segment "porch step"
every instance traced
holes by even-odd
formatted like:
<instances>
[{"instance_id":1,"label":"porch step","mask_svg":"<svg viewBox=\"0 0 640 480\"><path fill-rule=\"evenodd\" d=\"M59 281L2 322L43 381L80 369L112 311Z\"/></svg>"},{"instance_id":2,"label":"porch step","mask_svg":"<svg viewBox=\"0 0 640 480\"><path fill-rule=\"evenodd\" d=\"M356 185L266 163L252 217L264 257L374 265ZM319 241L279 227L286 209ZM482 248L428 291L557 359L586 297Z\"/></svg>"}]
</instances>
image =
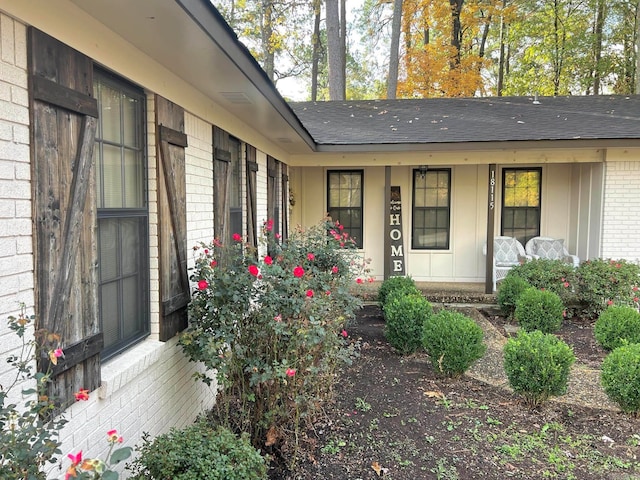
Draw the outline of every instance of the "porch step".
<instances>
[{"instance_id":1,"label":"porch step","mask_svg":"<svg viewBox=\"0 0 640 480\"><path fill-rule=\"evenodd\" d=\"M432 304L437 305L450 306L448 305L463 306L468 305L478 308L496 306L496 294L486 294L484 291L484 284L476 283L448 282L416 282L416 286ZM378 281L359 285L355 293L366 302L373 302L377 301L377 293L382 282Z\"/></svg>"}]
</instances>

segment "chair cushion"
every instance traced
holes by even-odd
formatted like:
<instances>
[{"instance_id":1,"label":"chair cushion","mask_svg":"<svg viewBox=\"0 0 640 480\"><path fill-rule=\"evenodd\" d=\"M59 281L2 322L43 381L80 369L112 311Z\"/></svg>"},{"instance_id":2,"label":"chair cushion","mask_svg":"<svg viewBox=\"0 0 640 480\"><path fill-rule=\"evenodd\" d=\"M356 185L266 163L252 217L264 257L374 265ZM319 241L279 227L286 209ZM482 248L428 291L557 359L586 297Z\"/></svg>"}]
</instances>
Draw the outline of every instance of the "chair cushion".
<instances>
[{"instance_id":1,"label":"chair cushion","mask_svg":"<svg viewBox=\"0 0 640 480\"><path fill-rule=\"evenodd\" d=\"M564 258L564 250L563 239L556 239L552 240L538 240L535 242L536 246L535 250L535 254L543 258L553 260L560 260Z\"/></svg>"},{"instance_id":2,"label":"chair cushion","mask_svg":"<svg viewBox=\"0 0 640 480\"><path fill-rule=\"evenodd\" d=\"M496 265L515 265L519 263L519 250L516 242L513 238L508 240L503 239L494 242L494 254Z\"/></svg>"}]
</instances>

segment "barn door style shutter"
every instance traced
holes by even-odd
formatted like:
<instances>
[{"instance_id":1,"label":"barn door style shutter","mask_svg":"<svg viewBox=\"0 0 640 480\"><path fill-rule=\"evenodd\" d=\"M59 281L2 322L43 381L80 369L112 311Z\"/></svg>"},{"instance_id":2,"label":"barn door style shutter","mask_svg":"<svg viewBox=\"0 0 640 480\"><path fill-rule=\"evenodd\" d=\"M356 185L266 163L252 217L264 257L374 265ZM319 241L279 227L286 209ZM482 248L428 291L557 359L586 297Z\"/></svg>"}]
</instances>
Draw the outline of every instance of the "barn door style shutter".
<instances>
[{"instance_id":1,"label":"barn door style shutter","mask_svg":"<svg viewBox=\"0 0 640 480\"><path fill-rule=\"evenodd\" d=\"M247 204L247 220L248 242L252 246L257 248L258 242L257 209L257 179L258 165L256 161L256 148L248 144L246 148Z\"/></svg>"},{"instance_id":2,"label":"barn door style shutter","mask_svg":"<svg viewBox=\"0 0 640 480\"><path fill-rule=\"evenodd\" d=\"M38 358L39 371L51 371L50 395L62 410L74 401L74 393L81 389L95 390L100 384L100 354L103 344L98 315L97 241L96 237L97 213L93 151L96 134L98 111L93 92L93 63L91 59L36 29L28 28L30 104L32 115L31 139L33 212L34 224L35 306L38 328L60 335L65 356L53 367L46 358Z\"/></svg>"},{"instance_id":3,"label":"barn door style shutter","mask_svg":"<svg viewBox=\"0 0 640 480\"><path fill-rule=\"evenodd\" d=\"M282 239L285 240L288 238L288 232L289 224L288 226L289 206L288 176L287 164L281 164L282 174L282 180L281 184L282 188L281 197L282 227L281 231Z\"/></svg>"},{"instance_id":4,"label":"barn door style shutter","mask_svg":"<svg viewBox=\"0 0 640 480\"><path fill-rule=\"evenodd\" d=\"M213 126L214 176L214 235L223 243L229 242L229 202L228 198L229 186L231 178L231 151L229 137L229 133L216 126Z\"/></svg>"},{"instance_id":5,"label":"barn door style shutter","mask_svg":"<svg viewBox=\"0 0 640 480\"><path fill-rule=\"evenodd\" d=\"M190 289L187 271L186 183L185 172L185 148L187 144L187 137L184 131L184 112L183 108L157 95L155 100L157 148L158 222L160 282L161 309L160 314L160 341L167 341L187 326L187 306L190 300Z\"/></svg>"}]
</instances>

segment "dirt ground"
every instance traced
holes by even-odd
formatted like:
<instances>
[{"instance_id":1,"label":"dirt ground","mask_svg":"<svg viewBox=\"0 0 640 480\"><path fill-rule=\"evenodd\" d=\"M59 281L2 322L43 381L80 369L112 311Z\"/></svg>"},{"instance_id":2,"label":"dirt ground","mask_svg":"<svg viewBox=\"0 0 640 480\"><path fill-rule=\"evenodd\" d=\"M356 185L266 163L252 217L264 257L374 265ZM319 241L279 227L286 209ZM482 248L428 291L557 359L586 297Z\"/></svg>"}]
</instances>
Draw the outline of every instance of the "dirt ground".
<instances>
[{"instance_id":1,"label":"dirt ground","mask_svg":"<svg viewBox=\"0 0 640 480\"><path fill-rule=\"evenodd\" d=\"M573 479L584 480L607 479L640 479L640 419L620 413L606 398L597 383L599 365L606 354L593 340L592 324L576 320L566 321L559 335L573 347L577 360L567 398L549 402L538 411L530 411L510 392L500 365L500 348L513 327L493 312L477 313L485 331L485 338L490 345L487 356L479 361L468 375L456 380L444 379L436 375L426 354L420 353L407 357L397 355L386 342L383 333L384 323L379 306L369 305L364 307L349 330L349 338L361 345L360 356L352 366L344 369L337 384L334 402L326 406L326 415L308 433L309 456L292 473L271 472L271 480L309 480L313 479L366 480L381 478L397 480L438 479Z\"/></svg>"}]
</instances>

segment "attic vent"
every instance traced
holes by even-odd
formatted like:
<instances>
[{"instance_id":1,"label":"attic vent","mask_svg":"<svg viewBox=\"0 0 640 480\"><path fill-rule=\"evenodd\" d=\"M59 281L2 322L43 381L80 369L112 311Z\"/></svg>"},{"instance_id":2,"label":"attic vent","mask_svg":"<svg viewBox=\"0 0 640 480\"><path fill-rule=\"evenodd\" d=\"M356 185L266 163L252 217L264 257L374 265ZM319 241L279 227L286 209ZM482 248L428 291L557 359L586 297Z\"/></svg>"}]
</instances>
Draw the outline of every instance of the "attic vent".
<instances>
[{"instance_id":1,"label":"attic vent","mask_svg":"<svg viewBox=\"0 0 640 480\"><path fill-rule=\"evenodd\" d=\"M220 92L221 96L231 103L236 104L249 104L254 103L242 92Z\"/></svg>"},{"instance_id":2,"label":"attic vent","mask_svg":"<svg viewBox=\"0 0 640 480\"><path fill-rule=\"evenodd\" d=\"M277 141L281 143L292 143L292 140L290 138L284 137L281 137L277 138Z\"/></svg>"}]
</instances>

